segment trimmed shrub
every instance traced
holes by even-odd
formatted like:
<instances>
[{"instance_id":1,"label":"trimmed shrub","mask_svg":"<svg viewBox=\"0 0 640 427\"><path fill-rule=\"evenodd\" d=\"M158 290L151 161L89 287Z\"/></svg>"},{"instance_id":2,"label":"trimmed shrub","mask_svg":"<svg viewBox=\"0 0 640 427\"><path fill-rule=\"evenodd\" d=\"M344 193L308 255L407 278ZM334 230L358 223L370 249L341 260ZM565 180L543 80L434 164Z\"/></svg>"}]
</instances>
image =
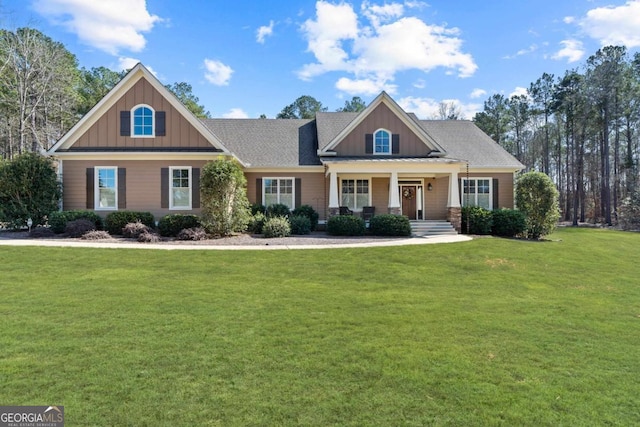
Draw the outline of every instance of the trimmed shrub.
<instances>
[{"instance_id":1,"label":"trimmed shrub","mask_svg":"<svg viewBox=\"0 0 640 427\"><path fill-rule=\"evenodd\" d=\"M86 233L81 236L81 239L86 240L99 240L110 239L111 237L109 233L103 230L94 230Z\"/></svg>"},{"instance_id":2,"label":"trimmed shrub","mask_svg":"<svg viewBox=\"0 0 640 427\"><path fill-rule=\"evenodd\" d=\"M161 218L158 224L158 229L161 236L169 237L170 236L177 236L181 230L186 229L200 227L201 224L198 216L189 214L170 214Z\"/></svg>"},{"instance_id":3,"label":"trimmed shrub","mask_svg":"<svg viewBox=\"0 0 640 427\"><path fill-rule=\"evenodd\" d=\"M50 229L52 228L42 227L35 227L37 228L33 228L29 234L29 237L34 238L48 238L53 236L57 233L55 233Z\"/></svg>"},{"instance_id":4,"label":"trimmed shrub","mask_svg":"<svg viewBox=\"0 0 640 427\"><path fill-rule=\"evenodd\" d=\"M311 225L311 231L316 230L318 223L319 218L319 214L309 205L302 205L291 212L292 215L297 216L301 215L309 218Z\"/></svg>"},{"instance_id":5,"label":"trimmed shrub","mask_svg":"<svg viewBox=\"0 0 640 427\"><path fill-rule=\"evenodd\" d=\"M177 240L185 240L196 241L205 240L207 237L206 231L201 227L195 227L193 228L189 228L181 230L177 235Z\"/></svg>"},{"instance_id":6,"label":"trimmed shrub","mask_svg":"<svg viewBox=\"0 0 640 427\"><path fill-rule=\"evenodd\" d=\"M150 232L145 232L143 233L142 233L138 236L137 241L143 243L153 243L160 242L161 240L160 236L157 234Z\"/></svg>"},{"instance_id":7,"label":"trimmed shrub","mask_svg":"<svg viewBox=\"0 0 640 427\"><path fill-rule=\"evenodd\" d=\"M255 204L251 204L250 207L251 215L254 216L258 213L266 214L266 207L263 205L259 203L253 203Z\"/></svg>"},{"instance_id":8,"label":"trimmed shrub","mask_svg":"<svg viewBox=\"0 0 640 427\"><path fill-rule=\"evenodd\" d=\"M289 222L286 217L271 217L266 220L263 227L263 234L265 238L286 237L290 236L291 232L291 227Z\"/></svg>"},{"instance_id":9,"label":"trimmed shrub","mask_svg":"<svg viewBox=\"0 0 640 427\"><path fill-rule=\"evenodd\" d=\"M263 227L266 220L266 215L260 212L257 212L249 218L248 229L249 232L255 234L262 234Z\"/></svg>"},{"instance_id":10,"label":"trimmed shrub","mask_svg":"<svg viewBox=\"0 0 640 427\"><path fill-rule=\"evenodd\" d=\"M344 236L361 236L365 234L366 229L365 222L361 217L349 215L338 215L330 218L327 222L327 233L331 235Z\"/></svg>"},{"instance_id":11,"label":"trimmed shrub","mask_svg":"<svg viewBox=\"0 0 640 427\"><path fill-rule=\"evenodd\" d=\"M291 214L290 210L288 206L283 204L271 204L273 205L269 205L266 209L266 216L269 217L287 217Z\"/></svg>"},{"instance_id":12,"label":"trimmed shrub","mask_svg":"<svg viewBox=\"0 0 640 427\"><path fill-rule=\"evenodd\" d=\"M409 219L406 217L401 215L385 214L380 214L372 217L370 221L370 233L379 236L411 236L411 227Z\"/></svg>"},{"instance_id":13,"label":"trimmed shrub","mask_svg":"<svg viewBox=\"0 0 640 427\"><path fill-rule=\"evenodd\" d=\"M138 221L151 228L155 227L153 214L149 212L123 211L116 211L108 214L105 220L105 229L112 235L121 235L125 226L129 223L134 223Z\"/></svg>"},{"instance_id":14,"label":"trimmed shrub","mask_svg":"<svg viewBox=\"0 0 640 427\"><path fill-rule=\"evenodd\" d=\"M502 208L504 209L493 210L492 215L492 235L504 237L514 237L523 234L526 229L526 222L524 214L518 210Z\"/></svg>"},{"instance_id":15,"label":"trimmed shrub","mask_svg":"<svg viewBox=\"0 0 640 427\"><path fill-rule=\"evenodd\" d=\"M527 226L526 233L526 237L532 239L538 239L553 232L560 217L559 204L559 193L550 177L543 173L539 172L528 172L519 176L516 183L515 202L517 207L525 215Z\"/></svg>"},{"instance_id":16,"label":"trimmed shrub","mask_svg":"<svg viewBox=\"0 0 640 427\"><path fill-rule=\"evenodd\" d=\"M476 206L470 207L462 207L462 232L465 233L479 235L490 235L492 227L492 212L486 209Z\"/></svg>"},{"instance_id":17,"label":"trimmed shrub","mask_svg":"<svg viewBox=\"0 0 640 427\"><path fill-rule=\"evenodd\" d=\"M303 235L310 234L312 227L311 221L309 217L302 215L292 215L289 220L291 227L291 234L296 235Z\"/></svg>"},{"instance_id":18,"label":"trimmed shrub","mask_svg":"<svg viewBox=\"0 0 640 427\"><path fill-rule=\"evenodd\" d=\"M123 237L128 238L138 238L141 233L147 233L151 232L150 228L145 225L139 221L128 223L123 227L122 232Z\"/></svg>"},{"instance_id":19,"label":"trimmed shrub","mask_svg":"<svg viewBox=\"0 0 640 427\"><path fill-rule=\"evenodd\" d=\"M0 161L0 221L15 229L19 229L26 226L27 219L31 218L34 226L44 225L48 214L58 208L58 203L61 197L61 188L52 159L35 153L28 153L20 155L11 161Z\"/></svg>"},{"instance_id":20,"label":"trimmed shrub","mask_svg":"<svg viewBox=\"0 0 640 427\"><path fill-rule=\"evenodd\" d=\"M48 223L52 231L58 234L63 233L68 222L79 219L86 219L94 222L96 230L101 230L103 227L103 221L101 217L93 211L81 210L71 210L69 211L57 211L53 212L48 215Z\"/></svg>"},{"instance_id":21,"label":"trimmed shrub","mask_svg":"<svg viewBox=\"0 0 640 427\"><path fill-rule=\"evenodd\" d=\"M79 219L68 222L65 228L65 234L70 237L75 238L81 237L83 235L87 232L95 230L95 223L89 220L85 219Z\"/></svg>"}]
</instances>

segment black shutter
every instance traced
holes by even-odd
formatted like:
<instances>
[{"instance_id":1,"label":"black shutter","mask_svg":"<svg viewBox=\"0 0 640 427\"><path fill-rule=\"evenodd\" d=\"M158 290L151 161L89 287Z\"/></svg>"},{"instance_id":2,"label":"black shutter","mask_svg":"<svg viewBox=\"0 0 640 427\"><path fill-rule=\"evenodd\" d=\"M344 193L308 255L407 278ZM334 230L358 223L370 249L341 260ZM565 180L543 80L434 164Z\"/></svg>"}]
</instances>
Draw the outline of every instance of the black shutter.
<instances>
[{"instance_id":1,"label":"black shutter","mask_svg":"<svg viewBox=\"0 0 640 427\"><path fill-rule=\"evenodd\" d=\"M258 204L262 204L262 180L261 178L257 178L256 181L256 198L255 203Z\"/></svg>"},{"instance_id":2,"label":"black shutter","mask_svg":"<svg viewBox=\"0 0 640 427\"><path fill-rule=\"evenodd\" d=\"M166 113L163 111L156 111L155 116L155 135L156 137L161 136L166 136Z\"/></svg>"},{"instance_id":3,"label":"black shutter","mask_svg":"<svg viewBox=\"0 0 640 427\"><path fill-rule=\"evenodd\" d=\"M121 111L120 114L120 135L123 136L130 136L131 134L131 115L130 111Z\"/></svg>"},{"instance_id":4,"label":"black shutter","mask_svg":"<svg viewBox=\"0 0 640 427\"><path fill-rule=\"evenodd\" d=\"M493 195L493 209L498 209L499 207L499 180L495 178L493 180L493 189L492 187Z\"/></svg>"},{"instance_id":5,"label":"black shutter","mask_svg":"<svg viewBox=\"0 0 640 427\"><path fill-rule=\"evenodd\" d=\"M169 208L169 168L161 168L161 208Z\"/></svg>"},{"instance_id":6,"label":"black shutter","mask_svg":"<svg viewBox=\"0 0 640 427\"><path fill-rule=\"evenodd\" d=\"M459 201L461 205L461 206L465 206L463 198L463 193L464 195L463 189L464 181L463 179L459 179Z\"/></svg>"},{"instance_id":7,"label":"black shutter","mask_svg":"<svg viewBox=\"0 0 640 427\"><path fill-rule=\"evenodd\" d=\"M126 168L118 168L118 209L126 209Z\"/></svg>"},{"instance_id":8,"label":"black shutter","mask_svg":"<svg viewBox=\"0 0 640 427\"><path fill-rule=\"evenodd\" d=\"M368 154L373 154L373 134L365 134L365 153Z\"/></svg>"},{"instance_id":9,"label":"black shutter","mask_svg":"<svg viewBox=\"0 0 640 427\"><path fill-rule=\"evenodd\" d=\"M195 208L200 208L200 168L192 168L192 208L197 209Z\"/></svg>"},{"instance_id":10,"label":"black shutter","mask_svg":"<svg viewBox=\"0 0 640 427\"><path fill-rule=\"evenodd\" d=\"M400 135L398 134L392 134L392 154L399 154L400 151L399 150Z\"/></svg>"},{"instance_id":11,"label":"black shutter","mask_svg":"<svg viewBox=\"0 0 640 427\"><path fill-rule=\"evenodd\" d=\"M294 208L299 208L301 205L301 178L296 178L295 181L295 204Z\"/></svg>"},{"instance_id":12,"label":"black shutter","mask_svg":"<svg viewBox=\"0 0 640 427\"><path fill-rule=\"evenodd\" d=\"M86 171L86 209L94 209L94 203L95 197L94 190L95 186L94 177L94 168L87 168Z\"/></svg>"}]
</instances>

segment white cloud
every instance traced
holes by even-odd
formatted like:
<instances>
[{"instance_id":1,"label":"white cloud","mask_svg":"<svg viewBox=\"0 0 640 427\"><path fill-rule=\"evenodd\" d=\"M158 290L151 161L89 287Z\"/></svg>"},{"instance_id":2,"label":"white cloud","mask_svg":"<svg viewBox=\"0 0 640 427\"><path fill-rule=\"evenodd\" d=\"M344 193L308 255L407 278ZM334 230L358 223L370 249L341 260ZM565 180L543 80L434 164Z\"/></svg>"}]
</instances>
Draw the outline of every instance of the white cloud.
<instances>
[{"instance_id":1,"label":"white cloud","mask_svg":"<svg viewBox=\"0 0 640 427\"><path fill-rule=\"evenodd\" d=\"M342 76L336 83L335 87L339 90L345 92L350 95L377 95L383 90L392 95L396 92L397 86L384 81L378 80L379 81L368 79L350 79Z\"/></svg>"},{"instance_id":2,"label":"white cloud","mask_svg":"<svg viewBox=\"0 0 640 427\"><path fill-rule=\"evenodd\" d=\"M599 7L588 11L585 17L579 20L579 24L586 33L591 37L598 40L602 46L609 45L624 45L629 48L640 47L640 0L628 0L624 5L615 7L613 6Z\"/></svg>"},{"instance_id":3,"label":"white cloud","mask_svg":"<svg viewBox=\"0 0 640 427\"><path fill-rule=\"evenodd\" d=\"M509 94L507 98L510 98L514 96L519 96L523 95L528 97L529 95L528 91L526 88L517 86L510 94Z\"/></svg>"},{"instance_id":4,"label":"white cloud","mask_svg":"<svg viewBox=\"0 0 640 427\"><path fill-rule=\"evenodd\" d=\"M141 62L141 60L135 58L127 57L119 57L118 59L117 70L122 71L127 71L131 69ZM155 70L146 64L145 63L145 68L147 68L154 76L159 77Z\"/></svg>"},{"instance_id":5,"label":"white cloud","mask_svg":"<svg viewBox=\"0 0 640 427\"><path fill-rule=\"evenodd\" d=\"M161 18L148 12L145 0L120 0L98 1L76 0L36 0L33 5L35 10L40 14L48 18L52 23L66 27L70 32L75 33L82 42L116 56L121 49L138 52L144 49L146 40L142 33L149 32L157 22L162 22Z\"/></svg>"},{"instance_id":6,"label":"white cloud","mask_svg":"<svg viewBox=\"0 0 640 427\"><path fill-rule=\"evenodd\" d=\"M383 6L371 5L366 1L362 7L362 13L370 25L362 25L352 6L346 3L334 4L321 0L316 3L316 15L314 19L308 19L301 28L308 43L308 51L314 54L316 62L303 65L297 76L306 81L330 71L340 71L352 74L353 78L341 78L336 85L354 91L359 86L364 92L349 92L364 94L374 86L386 87L392 82L396 73L407 70L419 70L427 72L439 67L457 71L458 77L469 77L478 69L471 55L461 52L462 40L458 37L460 32L457 28L448 28L444 26L430 25L415 17L402 17L409 5L397 3L388 3ZM418 7L424 5L415 3L410 7Z\"/></svg>"},{"instance_id":7,"label":"white cloud","mask_svg":"<svg viewBox=\"0 0 640 427\"><path fill-rule=\"evenodd\" d=\"M533 44L528 47L523 49L518 50L514 55L508 55L503 57L503 59L513 59L519 56L523 56L534 52L539 49L537 44Z\"/></svg>"},{"instance_id":8,"label":"white cloud","mask_svg":"<svg viewBox=\"0 0 640 427\"><path fill-rule=\"evenodd\" d=\"M247 118L249 117L247 113L245 112L240 108L232 108L231 110L226 113L222 114L223 119L224 118Z\"/></svg>"},{"instance_id":9,"label":"white cloud","mask_svg":"<svg viewBox=\"0 0 640 427\"><path fill-rule=\"evenodd\" d=\"M568 16L563 19L563 22L567 24L571 24L575 22L575 17L571 16Z\"/></svg>"},{"instance_id":10,"label":"white cloud","mask_svg":"<svg viewBox=\"0 0 640 427\"><path fill-rule=\"evenodd\" d=\"M483 110L483 105L478 103L463 103L457 99L444 99L440 101L431 98L409 97L398 99L398 103L405 111L415 113L420 119L428 119L438 117L441 103L454 104L460 111L462 119L472 119L475 115L475 114Z\"/></svg>"},{"instance_id":11,"label":"white cloud","mask_svg":"<svg viewBox=\"0 0 640 427\"><path fill-rule=\"evenodd\" d=\"M560 41L560 44L564 47L551 56L554 59L561 60L566 58L568 63L577 62L584 56L585 52L583 45L581 41L572 39Z\"/></svg>"},{"instance_id":12,"label":"white cloud","mask_svg":"<svg viewBox=\"0 0 640 427\"><path fill-rule=\"evenodd\" d=\"M424 89L426 86L426 81L423 79L419 79L412 85L416 88L420 89Z\"/></svg>"},{"instance_id":13,"label":"white cloud","mask_svg":"<svg viewBox=\"0 0 640 427\"><path fill-rule=\"evenodd\" d=\"M275 24L273 20L271 20L268 26L260 26L256 32L256 41L259 43L264 44L266 36L271 36L273 33L274 24Z\"/></svg>"},{"instance_id":14,"label":"white cloud","mask_svg":"<svg viewBox=\"0 0 640 427\"><path fill-rule=\"evenodd\" d=\"M229 81L233 72L232 68L226 65L219 61L210 59L204 59L205 70L205 78L211 83L218 86L225 86L229 84Z\"/></svg>"},{"instance_id":15,"label":"white cloud","mask_svg":"<svg viewBox=\"0 0 640 427\"><path fill-rule=\"evenodd\" d=\"M487 91L483 89L477 88L474 88L469 96L472 99L476 99L485 96L487 93Z\"/></svg>"}]
</instances>

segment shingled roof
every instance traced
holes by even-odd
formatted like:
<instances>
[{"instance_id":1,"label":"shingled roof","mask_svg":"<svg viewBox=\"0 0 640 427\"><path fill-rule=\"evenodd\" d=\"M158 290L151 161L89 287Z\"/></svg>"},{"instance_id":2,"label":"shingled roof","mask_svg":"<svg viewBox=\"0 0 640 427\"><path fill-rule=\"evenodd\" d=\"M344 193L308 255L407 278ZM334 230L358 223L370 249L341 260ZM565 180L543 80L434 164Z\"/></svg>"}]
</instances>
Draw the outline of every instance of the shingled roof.
<instances>
[{"instance_id":1,"label":"shingled roof","mask_svg":"<svg viewBox=\"0 0 640 427\"><path fill-rule=\"evenodd\" d=\"M289 167L322 165L316 153L318 148L316 125L316 120L290 119L203 119L203 123L221 140L226 148L233 153L244 163L251 167Z\"/></svg>"},{"instance_id":2,"label":"shingled roof","mask_svg":"<svg viewBox=\"0 0 640 427\"><path fill-rule=\"evenodd\" d=\"M359 113L324 112L316 114L316 120L288 119L203 119L203 123L224 145L230 151L249 167L265 167L280 168L322 165L317 153L318 148L324 147L330 142L357 117ZM444 159L468 161L472 168L511 168L515 170L523 168L522 164L470 121L458 120L419 120L415 115L410 114L411 118L447 152Z\"/></svg>"}]
</instances>

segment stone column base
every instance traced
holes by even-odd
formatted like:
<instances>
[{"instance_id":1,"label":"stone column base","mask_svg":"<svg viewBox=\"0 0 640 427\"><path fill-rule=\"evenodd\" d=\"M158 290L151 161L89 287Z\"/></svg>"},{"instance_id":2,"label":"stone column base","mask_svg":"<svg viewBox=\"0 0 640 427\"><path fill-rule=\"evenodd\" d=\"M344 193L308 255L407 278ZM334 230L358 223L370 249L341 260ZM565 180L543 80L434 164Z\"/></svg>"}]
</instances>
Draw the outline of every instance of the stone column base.
<instances>
[{"instance_id":1,"label":"stone column base","mask_svg":"<svg viewBox=\"0 0 640 427\"><path fill-rule=\"evenodd\" d=\"M451 223L453 227L458 233L462 233L462 211L461 207L449 207L447 211L447 220Z\"/></svg>"},{"instance_id":2,"label":"stone column base","mask_svg":"<svg viewBox=\"0 0 640 427\"><path fill-rule=\"evenodd\" d=\"M338 216L340 213L340 209L339 207L335 208L330 208L332 207L328 208L329 212L329 217Z\"/></svg>"},{"instance_id":3,"label":"stone column base","mask_svg":"<svg viewBox=\"0 0 640 427\"><path fill-rule=\"evenodd\" d=\"M402 215L402 212L401 207L389 207L388 210L389 214L396 215Z\"/></svg>"}]
</instances>

